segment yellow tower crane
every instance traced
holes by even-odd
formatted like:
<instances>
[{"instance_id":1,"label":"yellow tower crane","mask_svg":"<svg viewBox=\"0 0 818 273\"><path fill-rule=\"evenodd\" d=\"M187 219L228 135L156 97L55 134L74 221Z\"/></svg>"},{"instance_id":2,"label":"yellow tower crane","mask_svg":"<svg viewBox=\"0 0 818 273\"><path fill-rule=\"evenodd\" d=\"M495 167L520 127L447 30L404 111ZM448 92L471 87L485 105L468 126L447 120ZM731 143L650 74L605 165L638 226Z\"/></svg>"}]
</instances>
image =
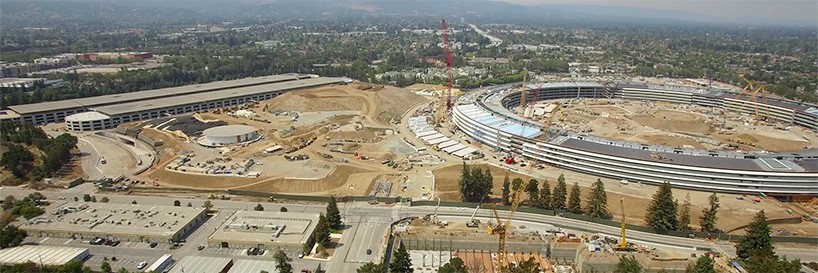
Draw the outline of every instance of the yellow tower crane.
<instances>
[{"instance_id":1,"label":"yellow tower crane","mask_svg":"<svg viewBox=\"0 0 818 273\"><path fill-rule=\"evenodd\" d=\"M634 248L630 247L627 242L626 236L625 215L624 202L624 198L620 198L621 218L621 236L619 244L615 247L615 250L620 251L634 251Z\"/></svg>"},{"instance_id":2,"label":"yellow tower crane","mask_svg":"<svg viewBox=\"0 0 818 273\"><path fill-rule=\"evenodd\" d=\"M488 235L498 235L498 250L496 255L498 267L504 267L507 263L505 245L508 228L510 227L510 222L520 204L520 193L523 192L523 185L521 185L511 193L511 207L505 220L506 221L501 220L496 208L496 204L492 204L492 209L495 217L496 225L488 225Z\"/></svg>"}]
</instances>

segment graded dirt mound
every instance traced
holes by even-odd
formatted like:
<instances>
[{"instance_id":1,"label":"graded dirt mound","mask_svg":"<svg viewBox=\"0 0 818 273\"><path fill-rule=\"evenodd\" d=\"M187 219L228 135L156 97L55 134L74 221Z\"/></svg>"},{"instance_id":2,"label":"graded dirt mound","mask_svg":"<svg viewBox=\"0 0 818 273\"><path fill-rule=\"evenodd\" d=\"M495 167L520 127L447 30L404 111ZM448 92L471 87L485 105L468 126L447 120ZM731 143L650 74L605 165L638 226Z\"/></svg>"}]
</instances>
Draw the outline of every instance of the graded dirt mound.
<instances>
[{"instance_id":1,"label":"graded dirt mound","mask_svg":"<svg viewBox=\"0 0 818 273\"><path fill-rule=\"evenodd\" d=\"M669 131L686 132L701 134L706 134L713 131L712 127L704 122L700 117L692 114L674 111L659 110L651 115L636 115L631 117L631 119L642 125L656 129Z\"/></svg>"},{"instance_id":2,"label":"graded dirt mound","mask_svg":"<svg viewBox=\"0 0 818 273\"><path fill-rule=\"evenodd\" d=\"M377 116L375 117L378 121L386 123L393 117L402 115L406 111L413 106L426 100L425 97L421 96L409 91L392 87L386 87L376 93L375 101L377 109Z\"/></svg>"},{"instance_id":3,"label":"graded dirt mound","mask_svg":"<svg viewBox=\"0 0 818 273\"><path fill-rule=\"evenodd\" d=\"M239 188L242 190L277 193L304 193L321 192L331 190L340 187L346 183L351 175L357 173L363 173L369 171L365 169L342 165L337 167L331 174L324 178L313 180L277 178Z\"/></svg>"},{"instance_id":4,"label":"graded dirt mound","mask_svg":"<svg viewBox=\"0 0 818 273\"><path fill-rule=\"evenodd\" d=\"M361 111L364 107L364 98L348 94L341 90L325 88L320 89L304 90L286 93L270 100L266 103L273 109L278 110L307 112L326 111Z\"/></svg>"}]
</instances>

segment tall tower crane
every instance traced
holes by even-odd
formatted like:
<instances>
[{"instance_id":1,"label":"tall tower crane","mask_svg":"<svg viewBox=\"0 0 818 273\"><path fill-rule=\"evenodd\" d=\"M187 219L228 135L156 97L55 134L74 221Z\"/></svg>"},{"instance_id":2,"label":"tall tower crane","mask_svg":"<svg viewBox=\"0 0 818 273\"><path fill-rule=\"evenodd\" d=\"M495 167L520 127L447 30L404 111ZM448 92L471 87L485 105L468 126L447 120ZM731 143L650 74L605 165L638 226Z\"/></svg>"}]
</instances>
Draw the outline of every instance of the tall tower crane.
<instances>
[{"instance_id":1,"label":"tall tower crane","mask_svg":"<svg viewBox=\"0 0 818 273\"><path fill-rule=\"evenodd\" d=\"M520 108L519 113L523 113L527 105L526 102L527 98L526 89L526 83L527 75L528 73L526 68L524 75L523 73L523 76L521 89L520 104Z\"/></svg>"},{"instance_id":2,"label":"tall tower crane","mask_svg":"<svg viewBox=\"0 0 818 273\"><path fill-rule=\"evenodd\" d=\"M495 225L488 225L488 231L489 235L497 234L499 238L498 239L497 264L501 267L507 264L505 246L507 231L510 226L510 222L519 206L520 202L520 195L523 190L523 185L521 185L511 193L511 207L505 220L501 220L496 208L496 204L492 204L492 208L496 223Z\"/></svg>"},{"instance_id":3,"label":"tall tower crane","mask_svg":"<svg viewBox=\"0 0 818 273\"><path fill-rule=\"evenodd\" d=\"M446 118L446 111L450 110L452 106L451 96L452 82L452 58L449 46L447 31L447 27L445 19L443 19L441 24L444 48L445 49L446 65L447 78L446 87L441 94L437 112L437 124L439 125L443 123Z\"/></svg>"},{"instance_id":4,"label":"tall tower crane","mask_svg":"<svg viewBox=\"0 0 818 273\"><path fill-rule=\"evenodd\" d=\"M766 85L755 81L751 81L743 77L741 78L748 84L741 90L741 94L748 96L748 100L753 103L755 117L753 118L760 120L766 120L768 119L767 115L769 115L769 110L767 108L763 116L759 111L759 106L758 97L762 97L764 105L768 105L767 102L767 98Z\"/></svg>"}]
</instances>

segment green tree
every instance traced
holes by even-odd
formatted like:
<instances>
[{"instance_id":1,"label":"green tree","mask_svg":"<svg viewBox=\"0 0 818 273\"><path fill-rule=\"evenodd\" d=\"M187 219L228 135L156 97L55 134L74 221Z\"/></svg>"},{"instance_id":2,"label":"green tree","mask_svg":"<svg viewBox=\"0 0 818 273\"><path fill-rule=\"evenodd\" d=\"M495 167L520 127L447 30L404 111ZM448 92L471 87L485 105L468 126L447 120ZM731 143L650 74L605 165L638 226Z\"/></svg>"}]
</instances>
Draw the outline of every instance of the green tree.
<instances>
[{"instance_id":1,"label":"green tree","mask_svg":"<svg viewBox=\"0 0 818 273\"><path fill-rule=\"evenodd\" d=\"M686 232L691 230L690 225L691 220L690 209L691 206L689 193L687 194L684 201L679 208L679 212L678 216L677 225L678 230Z\"/></svg>"},{"instance_id":2,"label":"green tree","mask_svg":"<svg viewBox=\"0 0 818 273\"><path fill-rule=\"evenodd\" d=\"M19 246L22 242L27 236L27 231L20 229L13 225L7 225L0 230L0 249L12 247Z\"/></svg>"},{"instance_id":3,"label":"green tree","mask_svg":"<svg viewBox=\"0 0 818 273\"><path fill-rule=\"evenodd\" d=\"M264 211L264 207L263 205L259 203L260 204L257 204L254 208L255 211Z\"/></svg>"},{"instance_id":4,"label":"green tree","mask_svg":"<svg viewBox=\"0 0 818 273\"><path fill-rule=\"evenodd\" d=\"M190 202L188 202L186 206L188 207L192 207L192 203Z\"/></svg>"},{"instance_id":5,"label":"green tree","mask_svg":"<svg viewBox=\"0 0 818 273\"><path fill-rule=\"evenodd\" d=\"M703 209L702 214L700 218L700 224L702 231L708 232L712 232L716 230L715 225L717 221L717 213L720 206L718 197L716 193L712 193L709 198L709 208Z\"/></svg>"},{"instance_id":6,"label":"green tree","mask_svg":"<svg viewBox=\"0 0 818 273\"><path fill-rule=\"evenodd\" d=\"M614 273L639 273L643 272L643 267L636 258L632 255L621 255L618 263L615 268Z\"/></svg>"},{"instance_id":7,"label":"green tree","mask_svg":"<svg viewBox=\"0 0 818 273\"><path fill-rule=\"evenodd\" d=\"M788 260L785 258L780 258L774 254L772 250L766 249L768 250L751 250L749 256L745 261L745 269L749 272L780 273L800 273L801 264L800 260Z\"/></svg>"},{"instance_id":8,"label":"green tree","mask_svg":"<svg viewBox=\"0 0 818 273\"><path fill-rule=\"evenodd\" d=\"M553 192L551 203L552 209L558 210L562 210L566 209L566 200L568 192L567 189L567 185L565 181L565 177L562 173L558 178L558 180Z\"/></svg>"},{"instance_id":9,"label":"green tree","mask_svg":"<svg viewBox=\"0 0 818 273\"><path fill-rule=\"evenodd\" d=\"M652 199L647 208L647 212L645 216L645 220L648 225L649 226L657 230L663 230L665 231L677 229L677 205L674 200L671 186L669 182L663 182L652 197Z\"/></svg>"},{"instance_id":10,"label":"green tree","mask_svg":"<svg viewBox=\"0 0 818 273\"><path fill-rule=\"evenodd\" d=\"M112 267L108 261L106 256L101 265L101 272L106 273L112 273L113 271Z\"/></svg>"},{"instance_id":11,"label":"green tree","mask_svg":"<svg viewBox=\"0 0 818 273\"><path fill-rule=\"evenodd\" d=\"M280 209L280 212L288 212L288 209L287 208L282 206Z\"/></svg>"},{"instance_id":12,"label":"green tree","mask_svg":"<svg viewBox=\"0 0 818 273\"><path fill-rule=\"evenodd\" d=\"M330 241L330 227L326 217L325 217L323 213L319 215L319 220L314 231L316 235L316 243L323 247L327 247Z\"/></svg>"},{"instance_id":13,"label":"green tree","mask_svg":"<svg viewBox=\"0 0 818 273\"><path fill-rule=\"evenodd\" d=\"M130 273L130 271L124 267L121 267L119 271L117 272L120 273Z\"/></svg>"},{"instance_id":14,"label":"green tree","mask_svg":"<svg viewBox=\"0 0 818 273\"><path fill-rule=\"evenodd\" d=\"M697 260L695 264L695 265L688 269L686 273L715 273L714 262L710 257L709 255L701 255Z\"/></svg>"},{"instance_id":15,"label":"green tree","mask_svg":"<svg viewBox=\"0 0 818 273\"><path fill-rule=\"evenodd\" d=\"M336 200L334 196L331 196L328 204L326 210L327 216L327 220L331 228L338 230L343 227L341 220L340 212L338 208Z\"/></svg>"},{"instance_id":16,"label":"green tree","mask_svg":"<svg viewBox=\"0 0 818 273\"><path fill-rule=\"evenodd\" d=\"M290 263L291 260L286 254L283 250L279 249L274 255L274 259L276 263L275 267L278 273L292 273L293 269Z\"/></svg>"},{"instance_id":17,"label":"green tree","mask_svg":"<svg viewBox=\"0 0 818 273\"><path fill-rule=\"evenodd\" d=\"M109 202L109 198L105 196L101 198L100 201L102 203L107 203Z\"/></svg>"},{"instance_id":18,"label":"green tree","mask_svg":"<svg viewBox=\"0 0 818 273\"><path fill-rule=\"evenodd\" d=\"M58 272L61 273L82 273L87 271L83 268L83 262L79 261L73 260L59 267Z\"/></svg>"},{"instance_id":19,"label":"green tree","mask_svg":"<svg viewBox=\"0 0 818 273\"><path fill-rule=\"evenodd\" d=\"M538 194L539 192L538 181L534 179L530 179L525 188L525 190L527 193L529 197L529 202L533 205L535 205L538 201Z\"/></svg>"},{"instance_id":20,"label":"green tree","mask_svg":"<svg viewBox=\"0 0 818 273\"><path fill-rule=\"evenodd\" d=\"M380 263L376 264L372 262L368 262L356 270L357 273L386 273L386 270L383 264Z\"/></svg>"},{"instance_id":21,"label":"green tree","mask_svg":"<svg viewBox=\"0 0 818 273\"><path fill-rule=\"evenodd\" d=\"M547 209L551 209L552 199L551 190L550 185L547 179L544 181L539 193L539 208Z\"/></svg>"},{"instance_id":22,"label":"green tree","mask_svg":"<svg viewBox=\"0 0 818 273\"><path fill-rule=\"evenodd\" d=\"M502 187L502 201L504 205L510 205L510 191L511 193L510 186L510 181L509 174L510 173L506 172L503 182Z\"/></svg>"},{"instance_id":23,"label":"green tree","mask_svg":"<svg viewBox=\"0 0 818 273\"><path fill-rule=\"evenodd\" d=\"M592 186L591 191L587 199L587 204L585 210L586 214L593 217L607 219L611 217L611 215L607 208L607 195L602 181L599 178Z\"/></svg>"},{"instance_id":24,"label":"green tree","mask_svg":"<svg viewBox=\"0 0 818 273\"><path fill-rule=\"evenodd\" d=\"M12 208L13 207L15 202L16 202L16 198L12 195L7 195L4 199L4 201L0 207L4 210L8 210Z\"/></svg>"},{"instance_id":25,"label":"green tree","mask_svg":"<svg viewBox=\"0 0 818 273\"><path fill-rule=\"evenodd\" d=\"M34 159L34 155L23 146L15 144L10 144L7 151L2 154L2 158L0 158L0 165L11 171L14 176L18 178L22 178L32 171L34 167L33 163Z\"/></svg>"},{"instance_id":26,"label":"green tree","mask_svg":"<svg viewBox=\"0 0 818 273\"><path fill-rule=\"evenodd\" d=\"M745 235L741 237L741 238L736 246L736 254L738 258L743 260L749 258L752 251L756 251L760 253L764 253L768 252L774 255L770 232L772 232L764 212L763 210L756 214L752 221L745 229Z\"/></svg>"},{"instance_id":27,"label":"green tree","mask_svg":"<svg viewBox=\"0 0 818 273\"><path fill-rule=\"evenodd\" d=\"M572 213L578 214L582 214L581 197L581 193L579 185L575 182L571 189L570 194L568 199L567 210L568 211Z\"/></svg>"},{"instance_id":28,"label":"green tree","mask_svg":"<svg viewBox=\"0 0 818 273\"><path fill-rule=\"evenodd\" d=\"M181 206L181 202L179 200L175 200L173 205L178 207Z\"/></svg>"},{"instance_id":29,"label":"green tree","mask_svg":"<svg viewBox=\"0 0 818 273\"><path fill-rule=\"evenodd\" d=\"M410 257L408 252L402 243L400 243L397 250L393 256L389 266L390 268L390 272L399 273L412 273L413 269L411 263Z\"/></svg>"},{"instance_id":30,"label":"green tree","mask_svg":"<svg viewBox=\"0 0 818 273\"><path fill-rule=\"evenodd\" d=\"M451 259L450 259L448 263L444 264L439 270L438 272L441 273L469 273L468 269L465 265L462 259L458 258L459 257L455 257Z\"/></svg>"},{"instance_id":31,"label":"green tree","mask_svg":"<svg viewBox=\"0 0 818 273\"><path fill-rule=\"evenodd\" d=\"M206 210L210 210L213 206L211 201L209 200L205 200L202 206L202 207L208 209Z\"/></svg>"},{"instance_id":32,"label":"green tree","mask_svg":"<svg viewBox=\"0 0 818 273\"><path fill-rule=\"evenodd\" d=\"M512 263L506 267L500 270L503 273L524 273L541 272L539 265L535 259L532 257L518 264Z\"/></svg>"}]
</instances>

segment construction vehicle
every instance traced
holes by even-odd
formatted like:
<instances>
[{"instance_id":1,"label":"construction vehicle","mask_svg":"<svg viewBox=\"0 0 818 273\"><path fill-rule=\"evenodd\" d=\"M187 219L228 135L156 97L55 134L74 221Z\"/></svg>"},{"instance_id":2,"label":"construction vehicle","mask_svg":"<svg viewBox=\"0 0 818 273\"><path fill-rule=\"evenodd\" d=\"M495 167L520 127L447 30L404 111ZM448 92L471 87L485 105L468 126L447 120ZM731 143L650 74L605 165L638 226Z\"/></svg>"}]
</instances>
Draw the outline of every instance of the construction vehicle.
<instances>
[{"instance_id":1,"label":"construction vehicle","mask_svg":"<svg viewBox=\"0 0 818 273\"><path fill-rule=\"evenodd\" d=\"M507 217L504 222L500 217L496 209L496 204L492 204L492 208L496 223L493 225L488 225L488 234L491 235L497 234L499 238L498 239L497 264L501 267L505 266L508 263L506 255L505 246L507 232L510 226L511 219L512 219L521 202L520 197L522 191L523 193L523 186L512 190L511 196L511 205Z\"/></svg>"},{"instance_id":2,"label":"construction vehicle","mask_svg":"<svg viewBox=\"0 0 818 273\"><path fill-rule=\"evenodd\" d=\"M631 252L636 250L635 246L631 245L628 244L626 238L625 214L624 205L624 198L621 198L620 200L621 216L622 214L621 221L621 237L619 242L616 247L613 248L617 251L622 251Z\"/></svg>"},{"instance_id":3,"label":"construction vehicle","mask_svg":"<svg viewBox=\"0 0 818 273\"><path fill-rule=\"evenodd\" d=\"M482 203L483 199L481 199L470 218L466 223L466 226L469 227L473 227L475 228L479 226L480 222L478 219L475 219L475 216L480 207L480 206Z\"/></svg>"}]
</instances>

